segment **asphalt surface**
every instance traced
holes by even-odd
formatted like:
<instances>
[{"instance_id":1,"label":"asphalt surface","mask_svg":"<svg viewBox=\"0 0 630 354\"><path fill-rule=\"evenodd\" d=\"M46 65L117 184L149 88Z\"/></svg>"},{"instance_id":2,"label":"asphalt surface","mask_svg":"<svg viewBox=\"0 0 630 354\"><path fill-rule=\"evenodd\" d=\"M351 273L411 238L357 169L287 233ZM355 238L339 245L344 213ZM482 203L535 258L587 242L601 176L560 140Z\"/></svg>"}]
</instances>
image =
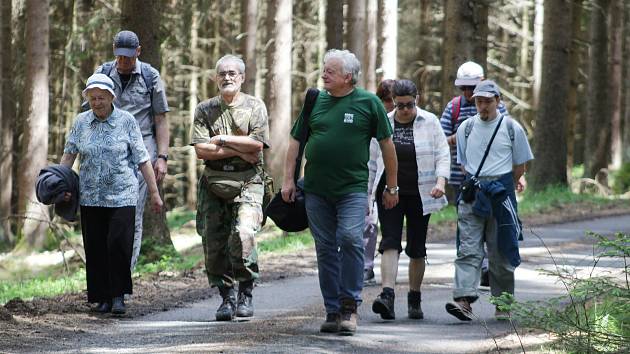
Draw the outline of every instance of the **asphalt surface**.
<instances>
[{"instance_id":1,"label":"asphalt surface","mask_svg":"<svg viewBox=\"0 0 630 354\"><path fill-rule=\"evenodd\" d=\"M422 307L425 314L425 320L409 320L406 315L407 269L408 259L403 256L400 260L396 304L397 320L385 321L371 311L371 303L380 291L379 285L366 287L363 293L364 303L359 309L359 329L355 336L346 337L318 332L324 313L317 277L309 276L259 284L254 293L255 317L246 321L214 322L214 312L221 302L218 296L181 308L134 319L122 319L113 326L94 332L88 332L71 339L60 348L50 348L50 352L105 352L128 353L163 352L284 353L437 353L520 352L521 341L529 353L548 340L546 335L526 333L520 328L515 332L510 321L498 321L494 319L494 307L488 303L488 289L483 290L480 300L472 306L477 318L471 322L461 322L446 313L443 306L451 299L454 251L454 242L428 244L428 262L423 289ZM589 231L605 234L617 232L630 233L630 215L525 229L525 241L521 243L522 264L516 271L516 298L520 300L539 300L562 294L565 289L555 279L541 274L539 269L554 269L554 263L589 272L593 263L593 239L584 234ZM617 270L624 265L615 261L599 262L600 271ZM548 249L554 254L554 260L549 256ZM377 267L377 282L381 278Z\"/></svg>"}]
</instances>

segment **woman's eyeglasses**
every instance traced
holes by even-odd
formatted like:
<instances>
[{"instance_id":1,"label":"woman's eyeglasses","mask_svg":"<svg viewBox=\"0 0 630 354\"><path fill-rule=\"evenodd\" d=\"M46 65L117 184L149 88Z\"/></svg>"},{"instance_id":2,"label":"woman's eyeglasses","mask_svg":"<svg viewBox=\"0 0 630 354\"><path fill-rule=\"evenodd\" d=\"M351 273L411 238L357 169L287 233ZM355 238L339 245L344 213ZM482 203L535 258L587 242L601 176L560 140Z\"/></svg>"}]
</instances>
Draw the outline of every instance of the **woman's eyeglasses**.
<instances>
[{"instance_id":1,"label":"woman's eyeglasses","mask_svg":"<svg viewBox=\"0 0 630 354\"><path fill-rule=\"evenodd\" d=\"M396 108L399 110L407 109L411 109L415 107L415 103L414 101L410 101L406 103L396 103Z\"/></svg>"}]
</instances>

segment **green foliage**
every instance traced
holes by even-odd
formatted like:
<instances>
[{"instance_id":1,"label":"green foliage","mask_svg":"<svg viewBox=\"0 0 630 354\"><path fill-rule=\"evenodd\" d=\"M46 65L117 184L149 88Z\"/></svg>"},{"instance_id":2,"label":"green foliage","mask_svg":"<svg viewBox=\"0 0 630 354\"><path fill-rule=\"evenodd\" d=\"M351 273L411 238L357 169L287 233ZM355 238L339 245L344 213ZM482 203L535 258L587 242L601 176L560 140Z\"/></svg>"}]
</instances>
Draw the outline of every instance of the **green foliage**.
<instances>
[{"instance_id":1,"label":"green foliage","mask_svg":"<svg viewBox=\"0 0 630 354\"><path fill-rule=\"evenodd\" d=\"M196 211L192 210L184 209L176 209L167 213L167 224L169 229L172 230L179 229L188 222L195 219L196 215Z\"/></svg>"},{"instance_id":2,"label":"green foliage","mask_svg":"<svg viewBox=\"0 0 630 354\"><path fill-rule=\"evenodd\" d=\"M275 237L270 239L264 240L258 243L257 247L258 253L288 253L294 251L310 248L314 245L314 241L309 231L302 231L304 232L291 233L286 236Z\"/></svg>"},{"instance_id":3,"label":"green foliage","mask_svg":"<svg viewBox=\"0 0 630 354\"><path fill-rule=\"evenodd\" d=\"M534 192L528 189L525 192L522 199L518 205L519 214L524 215L540 213L569 204L580 203L605 204L611 202L605 198L587 194L579 194L573 193L567 186L551 186L539 192Z\"/></svg>"},{"instance_id":4,"label":"green foliage","mask_svg":"<svg viewBox=\"0 0 630 354\"><path fill-rule=\"evenodd\" d=\"M85 270L81 269L70 276L54 277L40 277L26 280L22 279L9 281L7 280L0 282L0 305L3 305L10 300L14 298L20 298L24 300L29 300L35 297L52 297L57 295L82 291L85 287Z\"/></svg>"},{"instance_id":5,"label":"green foliage","mask_svg":"<svg viewBox=\"0 0 630 354\"><path fill-rule=\"evenodd\" d=\"M445 222L450 221L457 221L457 211L456 207L452 205L449 205L437 212L431 214L430 224L435 225Z\"/></svg>"},{"instance_id":6,"label":"green foliage","mask_svg":"<svg viewBox=\"0 0 630 354\"><path fill-rule=\"evenodd\" d=\"M147 263L142 262L142 258L134 270L139 273L158 273L167 271L176 272L191 270L201 263L204 256L199 254L182 256L178 254L174 255L168 255L166 254L161 256L161 257L158 261Z\"/></svg>"},{"instance_id":7,"label":"green foliage","mask_svg":"<svg viewBox=\"0 0 630 354\"><path fill-rule=\"evenodd\" d=\"M599 252L595 260L596 265L604 257L623 262L624 266L621 271L621 278L610 276L592 276L581 278L567 270L557 267L556 271L546 272L559 278L567 289L565 295L541 302L515 303L511 304L512 315L523 325L544 330L553 333L558 339L557 345L560 349L576 353L595 353L626 352L630 351L630 285L628 279L628 258L630 254L630 235L617 233L612 239L596 234L590 234L596 238ZM498 298L498 304L506 299Z\"/></svg>"},{"instance_id":8,"label":"green foliage","mask_svg":"<svg viewBox=\"0 0 630 354\"><path fill-rule=\"evenodd\" d=\"M624 163L618 171L614 173L613 191L618 194L622 194L630 191L630 163Z\"/></svg>"}]
</instances>

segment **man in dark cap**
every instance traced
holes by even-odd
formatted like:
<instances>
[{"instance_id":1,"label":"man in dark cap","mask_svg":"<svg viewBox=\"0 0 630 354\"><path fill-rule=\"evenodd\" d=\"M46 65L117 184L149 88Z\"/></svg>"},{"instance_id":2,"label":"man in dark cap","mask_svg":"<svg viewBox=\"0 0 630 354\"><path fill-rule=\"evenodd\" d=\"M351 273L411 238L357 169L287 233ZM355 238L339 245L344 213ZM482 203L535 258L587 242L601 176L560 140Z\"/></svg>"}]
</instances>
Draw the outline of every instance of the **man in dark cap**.
<instances>
[{"instance_id":1,"label":"man in dark cap","mask_svg":"<svg viewBox=\"0 0 630 354\"><path fill-rule=\"evenodd\" d=\"M169 110L164 85L157 70L147 63L137 60L141 53L141 48L138 37L133 31L123 30L114 36L113 47L115 60L104 64L98 67L95 73L102 73L109 76L114 83L115 98L114 103L116 107L129 112L135 117L141 131L145 145L149 153L158 185L162 182L167 172L167 168L169 137L169 126L166 114ZM141 245L142 233L142 217L147 194L147 187L142 175L138 173L139 185L139 195L136 210L135 230L131 266L132 271L137 261Z\"/></svg>"}]
</instances>

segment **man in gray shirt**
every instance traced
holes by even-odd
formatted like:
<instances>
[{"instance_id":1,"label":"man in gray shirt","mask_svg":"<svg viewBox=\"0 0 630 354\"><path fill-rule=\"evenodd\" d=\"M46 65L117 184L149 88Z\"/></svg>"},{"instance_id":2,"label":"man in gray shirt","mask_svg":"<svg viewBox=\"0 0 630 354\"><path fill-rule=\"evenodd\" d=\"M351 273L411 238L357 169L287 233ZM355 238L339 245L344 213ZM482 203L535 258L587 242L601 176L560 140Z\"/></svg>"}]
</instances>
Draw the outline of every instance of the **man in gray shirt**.
<instances>
[{"instance_id":1,"label":"man in gray shirt","mask_svg":"<svg viewBox=\"0 0 630 354\"><path fill-rule=\"evenodd\" d=\"M446 309L448 313L463 321L469 321L473 318L471 304L478 299L479 274L484 253L483 244L486 243L488 251L490 288L492 296L499 296L505 293L514 294L514 270L520 263L520 256L518 250L518 240L521 236L521 225L518 219L515 186L525 171L525 164L534 158L523 128L515 121L508 116L501 114L497 108L500 101L499 87L492 80L484 80L477 85L473 95L478 113L462 123L457 132L457 161L464 167L467 182L479 170L477 189L474 200L464 201L461 194L458 202L458 242L453 295L454 302L446 303ZM497 308L495 314L496 319L507 319L510 314ZM487 158L483 159L487 149ZM492 139L496 130L496 136Z\"/></svg>"},{"instance_id":2,"label":"man in gray shirt","mask_svg":"<svg viewBox=\"0 0 630 354\"><path fill-rule=\"evenodd\" d=\"M147 63L141 62L138 58L141 52L138 36L133 32L125 30L120 32L114 37L113 50L115 57L114 61L105 63L97 68L96 73L102 73L109 76L114 83L115 98L114 105L118 108L130 112L136 119L141 131L145 145L149 153L158 185L163 181L167 171L169 136L169 126L166 114L169 110L164 85L157 70ZM147 194L147 186L142 175L138 173L139 187L139 196L136 208L135 230L131 266L132 272L136 264L141 247L142 231L142 217Z\"/></svg>"}]
</instances>

